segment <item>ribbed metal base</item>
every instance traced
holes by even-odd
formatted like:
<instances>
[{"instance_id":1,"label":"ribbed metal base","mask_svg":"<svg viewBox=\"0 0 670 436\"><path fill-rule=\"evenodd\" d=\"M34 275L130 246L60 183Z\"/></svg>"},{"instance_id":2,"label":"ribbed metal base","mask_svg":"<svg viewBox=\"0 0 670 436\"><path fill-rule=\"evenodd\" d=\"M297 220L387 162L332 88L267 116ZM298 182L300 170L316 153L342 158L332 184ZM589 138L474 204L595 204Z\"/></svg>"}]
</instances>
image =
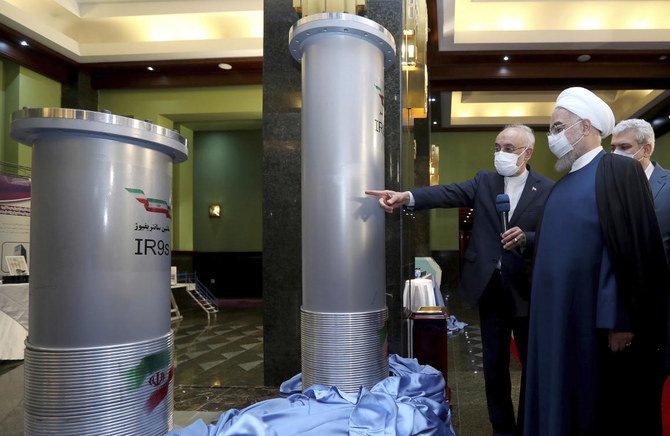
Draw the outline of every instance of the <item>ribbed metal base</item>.
<instances>
[{"instance_id":1,"label":"ribbed metal base","mask_svg":"<svg viewBox=\"0 0 670 436\"><path fill-rule=\"evenodd\" d=\"M26 435L82 435L86 434L107 435L164 435L172 426L173 400L173 333L150 341L94 348L60 349L45 349L26 343L24 374L24 426Z\"/></svg>"},{"instance_id":2,"label":"ribbed metal base","mask_svg":"<svg viewBox=\"0 0 670 436\"><path fill-rule=\"evenodd\" d=\"M332 313L312 312L301 309L302 382L303 390L314 384L334 386L345 392L356 393L360 386L370 388L389 375L387 341L387 320L388 312L385 308L379 311L351 313Z\"/></svg>"}]
</instances>

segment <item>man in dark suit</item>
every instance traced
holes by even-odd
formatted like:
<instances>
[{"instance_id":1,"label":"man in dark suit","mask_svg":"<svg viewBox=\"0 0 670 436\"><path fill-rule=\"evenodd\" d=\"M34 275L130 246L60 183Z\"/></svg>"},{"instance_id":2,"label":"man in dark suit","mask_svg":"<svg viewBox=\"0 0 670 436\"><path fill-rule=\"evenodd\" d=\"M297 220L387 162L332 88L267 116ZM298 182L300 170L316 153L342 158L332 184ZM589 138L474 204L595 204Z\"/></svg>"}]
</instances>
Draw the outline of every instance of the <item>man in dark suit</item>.
<instances>
[{"instance_id":1,"label":"man in dark suit","mask_svg":"<svg viewBox=\"0 0 670 436\"><path fill-rule=\"evenodd\" d=\"M670 264L670 171L665 169L655 161L650 161L655 145L655 136L652 126L647 121L640 119L626 119L617 124L612 131L611 146L613 153L632 158L639 161L649 181L656 215L668 263ZM668 386L664 389L670 389L670 377L667 377L670 366L670 347L666 347L665 369L659 367L658 382L658 390L653 394L659 399L662 395L664 382ZM639 367L638 371L650 372L654 369L646 359ZM613 371L619 372L628 370L628 368L614 367ZM630 361L623 361L630 366Z\"/></svg>"},{"instance_id":2,"label":"man in dark suit","mask_svg":"<svg viewBox=\"0 0 670 436\"><path fill-rule=\"evenodd\" d=\"M611 146L613 153L633 158L639 161L649 181L654 201L654 206L662 236L667 259L670 263L670 170L666 170L656 162L650 160L655 147L655 135L652 127L647 121L640 119L628 119L621 122L614 127L611 140Z\"/></svg>"},{"instance_id":3,"label":"man in dark suit","mask_svg":"<svg viewBox=\"0 0 670 436\"><path fill-rule=\"evenodd\" d=\"M472 236L465 257L459 290L465 301L479 307L483 352L485 384L489 414L495 435L518 434L511 397L511 383L509 371L511 333L513 332L523 369L527 353L528 321L528 300L530 292L530 274L536 224L553 182L526 166L533 153L535 139L531 129L522 125L509 125L496 136L494 162L497 172L479 171L474 178L464 182L421 188L403 192L385 191L366 191L366 194L378 197L380 205L389 213L401 206L416 209L468 207L474 209ZM496 209L496 197L504 192L510 196L510 206L508 230L503 232L501 218ZM519 416L523 418L523 394L520 399Z\"/></svg>"}]
</instances>

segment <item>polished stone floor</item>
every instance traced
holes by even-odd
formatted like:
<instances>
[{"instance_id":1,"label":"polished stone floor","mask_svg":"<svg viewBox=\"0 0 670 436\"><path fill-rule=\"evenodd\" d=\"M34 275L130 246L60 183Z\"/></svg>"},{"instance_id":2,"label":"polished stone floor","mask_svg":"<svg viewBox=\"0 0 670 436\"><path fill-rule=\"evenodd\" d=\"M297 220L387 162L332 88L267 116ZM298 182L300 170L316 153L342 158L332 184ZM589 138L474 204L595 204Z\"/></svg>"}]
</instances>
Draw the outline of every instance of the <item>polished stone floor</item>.
<instances>
[{"instance_id":1,"label":"polished stone floor","mask_svg":"<svg viewBox=\"0 0 670 436\"><path fill-rule=\"evenodd\" d=\"M184 427L198 418L210 423L223 412L232 408L241 409L262 400L279 397L277 386L265 386L263 378L262 313L262 302L242 302L238 304L227 303L216 316L207 317L203 311L192 308L182 308L183 320L172 323L175 334L175 378L174 391L175 409L174 418L175 426ZM469 325L462 331L448 338L448 381L452 391L452 420L458 436L487 436L491 434L486 408L483 381L481 351L477 312L462 305L457 297L446 294L450 313ZM22 362L1 362L0 367L0 435L19 435L23 433L22 413L23 367ZM514 395L518 395L520 372L518 365L513 360L510 366L512 371Z\"/></svg>"},{"instance_id":2,"label":"polished stone floor","mask_svg":"<svg viewBox=\"0 0 670 436\"><path fill-rule=\"evenodd\" d=\"M482 352L479 326L478 311L463 304L455 294L449 292L446 302L450 313L456 316L458 320L469 324L460 332L448 338L448 383L452 391L452 420L455 432L459 436L488 436L492 434L491 426L488 417L484 387ZM516 408L518 398L521 375L521 368L514 359L510 356L510 369L512 385L512 396Z\"/></svg>"}]
</instances>

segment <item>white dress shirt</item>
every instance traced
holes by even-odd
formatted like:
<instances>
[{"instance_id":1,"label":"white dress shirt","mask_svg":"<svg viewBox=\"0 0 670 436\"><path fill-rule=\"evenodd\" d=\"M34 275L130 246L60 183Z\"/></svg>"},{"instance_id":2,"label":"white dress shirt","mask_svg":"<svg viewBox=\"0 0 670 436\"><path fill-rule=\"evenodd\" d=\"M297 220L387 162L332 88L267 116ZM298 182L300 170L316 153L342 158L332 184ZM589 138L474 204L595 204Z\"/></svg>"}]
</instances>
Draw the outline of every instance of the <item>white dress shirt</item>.
<instances>
[{"instance_id":1,"label":"white dress shirt","mask_svg":"<svg viewBox=\"0 0 670 436\"><path fill-rule=\"evenodd\" d=\"M599 152L604 150L602 146L599 146L594 149L590 151L576 159L571 168L570 173L578 170L584 167L589 163L597 156Z\"/></svg>"},{"instance_id":2,"label":"white dress shirt","mask_svg":"<svg viewBox=\"0 0 670 436\"><path fill-rule=\"evenodd\" d=\"M645 169L644 170L648 180L650 179L655 168L655 167L650 161L649 163Z\"/></svg>"},{"instance_id":3,"label":"white dress shirt","mask_svg":"<svg viewBox=\"0 0 670 436\"><path fill-rule=\"evenodd\" d=\"M508 220L511 218L518 203L521 195L523 191L529 174L529 170L525 170L521 175L517 176L504 177L504 189L505 193L509 196L510 200L510 210L508 214Z\"/></svg>"}]
</instances>

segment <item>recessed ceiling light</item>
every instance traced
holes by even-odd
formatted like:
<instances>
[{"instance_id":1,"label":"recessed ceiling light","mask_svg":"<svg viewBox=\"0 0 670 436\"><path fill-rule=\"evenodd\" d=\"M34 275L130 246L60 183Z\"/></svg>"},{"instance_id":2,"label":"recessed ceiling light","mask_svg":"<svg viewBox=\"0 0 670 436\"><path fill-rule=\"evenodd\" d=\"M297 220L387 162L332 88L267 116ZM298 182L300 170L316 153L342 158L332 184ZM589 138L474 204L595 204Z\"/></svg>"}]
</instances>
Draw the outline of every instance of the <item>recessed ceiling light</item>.
<instances>
[{"instance_id":1,"label":"recessed ceiling light","mask_svg":"<svg viewBox=\"0 0 670 436\"><path fill-rule=\"evenodd\" d=\"M437 121L433 121L433 125L437 125Z\"/></svg>"},{"instance_id":2,"label":"recessed ceiling light","mask_svg":"<svg viewBox=\"0 0 670 436\"><path fill-rule=\"evenodd\" d=\"M659 60L663 60L662 61L667 59L668 57L665 55L663 55L659 57Z\"/></svg>"},{"instance_id":3,"label":"recessed ceiling light","mask_svg":"<svg viewBox=\"0 0 670 436\"><path fill-rule=\"evenodd\" d=\"M227 70L231 70L233 68L232 65L231 65L227 63L219 63L218 66L220 69Z\"/></svg>"},{"instance_id":4,"label":"recessed ceiling light","mask_svg":"<svg viewBox=\"0 0 670 436\"><path fill-rule=\"evenodd\" d=\"M577 59L578 62L587 62L591 60L591 55L585 54L578 56Z\"/></svg>"},{"instance_id":5,"label":"recessed ceiling light","mask_svg":"<svg viewBox=\"0 0 670 436\"><path fill-rule=\"evenodd\" d=\"M152 66L148 66L147 69L149 71L154 71L154 68Z\"/></svg>"},{"instance_id":6,"label":"recessed ceiling light","mask_svg":"<svg viewBox=\"0 0 670 436\"><path fill-rule=\"evenodd\" d=\"M510 59L509 56L504 56L503 59L504 61L508 61Z\"/></svg>"},{"instance_id":7,"label":"recessed ceiling light","mask_svg":"<svg viewBox=\"0 0 670 436\"><path fill-rule=\"evenodd\" d=\"M20 43L21 46L29 46L29 43L26 41L25 40L21 40Z\"/></svg>"}]
</instances>

